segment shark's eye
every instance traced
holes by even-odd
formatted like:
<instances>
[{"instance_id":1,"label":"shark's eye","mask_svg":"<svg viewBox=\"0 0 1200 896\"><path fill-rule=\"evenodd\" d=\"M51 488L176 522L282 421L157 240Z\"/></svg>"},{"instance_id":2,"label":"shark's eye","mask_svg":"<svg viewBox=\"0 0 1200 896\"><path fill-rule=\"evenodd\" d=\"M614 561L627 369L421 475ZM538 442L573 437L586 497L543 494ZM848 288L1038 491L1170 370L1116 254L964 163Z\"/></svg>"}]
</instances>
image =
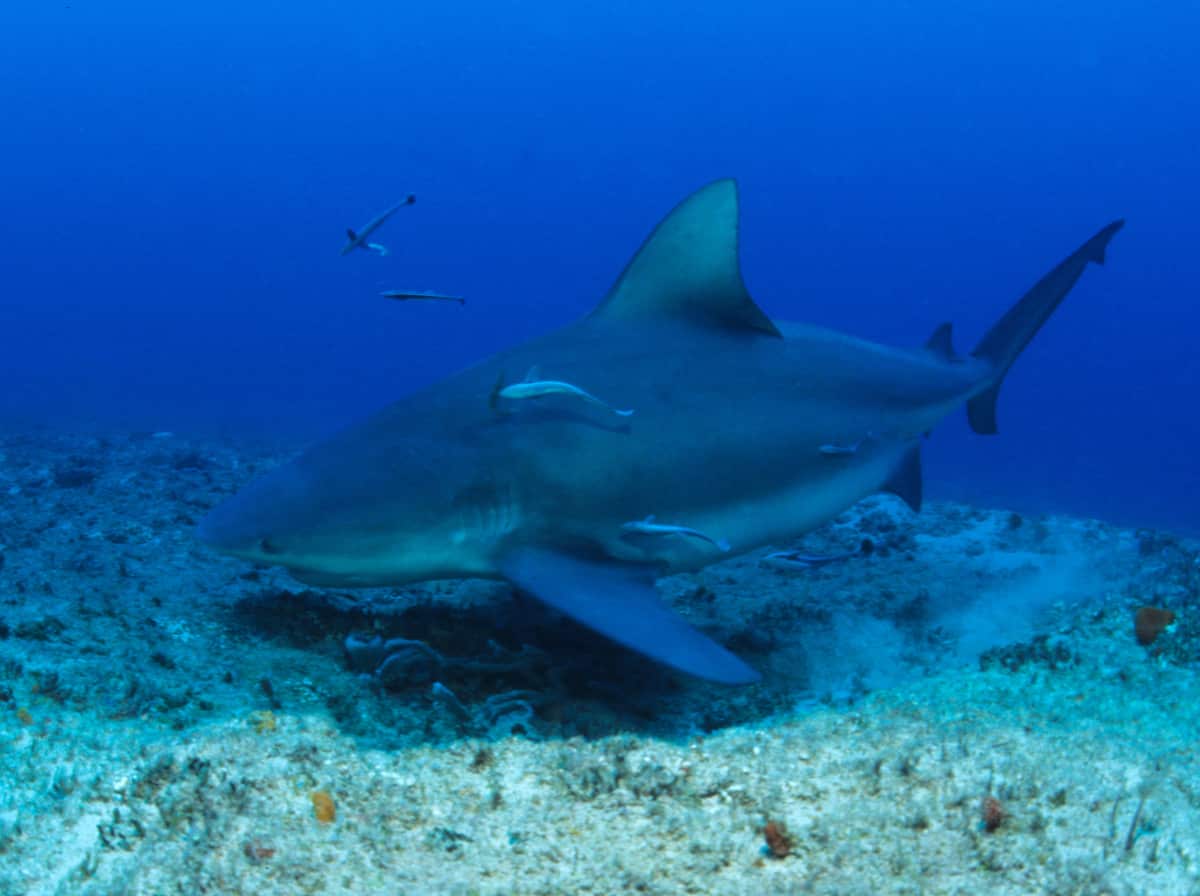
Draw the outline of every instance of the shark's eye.
<instances>
[{"instance_id":1,"label":"shark's eye","mask_svg":"<svg viewBox=\"0 0 1200 896\"><path fill-rule=\"evenodd\" d=\"M277 554L282 553L282 549L275 544L268 538L263 537L260 541L260 550L265 554Z\"/></svg>"}]
</instances>

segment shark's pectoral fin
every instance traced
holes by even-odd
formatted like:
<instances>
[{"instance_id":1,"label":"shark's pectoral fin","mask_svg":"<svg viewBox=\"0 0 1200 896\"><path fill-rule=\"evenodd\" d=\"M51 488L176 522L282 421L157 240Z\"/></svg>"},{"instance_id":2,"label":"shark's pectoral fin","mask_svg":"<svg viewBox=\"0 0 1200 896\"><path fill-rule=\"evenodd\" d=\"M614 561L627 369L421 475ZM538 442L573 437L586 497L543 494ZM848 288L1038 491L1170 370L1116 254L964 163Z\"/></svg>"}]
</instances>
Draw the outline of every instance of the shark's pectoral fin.
<instances>
[{"instance_id":1,"label":"shark's pectoral fin","mask_svg":"<svg viewBox=\"0 0 1200 896\"><path fill-rule=\"evenodd\" d=\"M919 445L913 445L905 454L892 476L880 490L898 496L915 512L919 512L922 506L923 480Z\"/></svg>"},{"instance_id":2,"label":"shark's pectoral fin","mask_svg":"<svg viewBox=\"0 0 1200 896\"><path fill-rule=\"evenodd\" d=\"M650 575L639 568L588 560L557 551L538 548L520 548L512 552L501 561L501 571L514 585L599 633L660 662L698 677L728 684L743 684L758 680L759 675L739 658L692 627L659 599Z\"/></svg>"},{"instance_id":3,"label":"shark's pectoral fin","mask_svg":"<svg viewBox=\"0 0 1200 896\"><path fill-rule=\"evenodd\" d=\"M602 320L679 320L711 327L763 333L778 337L781 333L749 296L742 279L738 256L738 195L735 180L727 179L712 182L685 199L662 220L636 253L602 303L593 312L591 317Z\"/></svg>"}]
</instances>

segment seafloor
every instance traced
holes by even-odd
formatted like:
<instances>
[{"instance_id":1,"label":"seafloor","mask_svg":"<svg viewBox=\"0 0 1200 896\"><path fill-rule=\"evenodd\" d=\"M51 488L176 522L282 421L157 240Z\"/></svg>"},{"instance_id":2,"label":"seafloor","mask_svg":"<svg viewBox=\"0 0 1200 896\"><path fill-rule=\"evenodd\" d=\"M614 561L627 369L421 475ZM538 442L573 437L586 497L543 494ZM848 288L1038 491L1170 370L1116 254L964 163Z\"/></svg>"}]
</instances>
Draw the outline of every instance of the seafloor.
<instances>
[{"instance_id":1,"label":"seafloor","mask_svg":"<svg viewBox=\"0 0 1200 896\"><path fill-rule=\"evenodd\" d=\"M183 439L166 434L71 435L34 430L0 437L0 894L14 894L840 894L1200 894L1200 685L1200 545L1164 533L940 503L915 516L889 498L872 499L792 547L816 554L863 548L855 557L811 569L769 566L756 554L662 582L662 591L685 615L761 669L763 684L734 690L678 678L489 583L456 583L356 594L307 590L276 572L213 556L190 538L195 519L224 495L286 454L286 446ZM1177 621L1146 647L1134 638L1134 612L1144 604L1173 610Z\"/></svg>"}]
</instances>

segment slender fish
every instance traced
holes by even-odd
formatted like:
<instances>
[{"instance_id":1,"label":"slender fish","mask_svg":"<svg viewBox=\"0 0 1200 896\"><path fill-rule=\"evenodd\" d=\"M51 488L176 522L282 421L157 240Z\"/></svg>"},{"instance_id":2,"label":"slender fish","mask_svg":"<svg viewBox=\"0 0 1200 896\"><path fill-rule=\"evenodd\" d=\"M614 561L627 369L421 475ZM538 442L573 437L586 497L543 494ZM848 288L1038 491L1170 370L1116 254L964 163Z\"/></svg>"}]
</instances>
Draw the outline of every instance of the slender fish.
<instances>
[{"instance_id":1,"label":"slender fish","mask_svg":"<svg viewBox=\"0 0 1200 896\"><path fill-rule=\"evenodd\" d=\"M708 543L723 552L728 552L731 548L728 542L723 540L716 540L704 533L693 528L676 525L655 523L655 516L651 515L642 520L623 523L621 527L625 532L635 535L659 536L678 535L696 538Z\"/></svg>"},{"instance_id":2,"label":"slender fish","mask_svg":"<svg viewBox=\"0 0 1200 896\"><path fill-rule=\"evenodd\" d=\"M761 562L766 565L784 568L799 569L809 569L867 554L872 553L874 546L870 539L864 539L859 549L842 553L830 555L817 555L807 554L797 551L779 551L768 554L763 557Z\"/></svg>"},{"instance_id":3,"label":"slender fish","mask_svg":"<svg viewBox=\"0 0 1200 896\"><path fill-rule=\"evenodd\" d=\"M554 395L564 395L576 397L605 409L619 416L626 417L631 416L635 411L617 409L582 389L569 383L553 380L537 380L511 384L501 388L497 394L499 398L514 400L536 399Z\"/></svg>"},{"instance_id":4,"label":"slender fish","mask_svg":"<svg viewBox=\"0 0 1200 896\"><path fill-rule=\"evenodd\" d=\"M862 443L862 440L849 444L842 444L832 443L820 445L818 450L822 454L830 456L842 456L855 454Z\"/></svg>"},{"instance_id":5,"label":"slender fish","mask_svg":"<svg viewBox=\"0 0 1200 896\"><path fill-rule=\"evenodd\" d=\"M344 256L356 249L361 249L374 251L383 256L390 254L388 248L378 243L369 242L369 237L391 217L399 209L415 202L415 196L410 194L405 199L371 219L361 230L347 229L347 242L343 247L340 253Z\"/></svg>"},{"instance_id":6,"label":"slender fish","mask_svg":"<svg viewBox=\"0 0 1200 896\"><path fill-rule=\"evenodd\" d=\"M465 297L455 296L426 291L388 290L379 294L386 298L399 301L418 300L455 302L461 305L465 304Z\"/></svg>"}]
</instances>

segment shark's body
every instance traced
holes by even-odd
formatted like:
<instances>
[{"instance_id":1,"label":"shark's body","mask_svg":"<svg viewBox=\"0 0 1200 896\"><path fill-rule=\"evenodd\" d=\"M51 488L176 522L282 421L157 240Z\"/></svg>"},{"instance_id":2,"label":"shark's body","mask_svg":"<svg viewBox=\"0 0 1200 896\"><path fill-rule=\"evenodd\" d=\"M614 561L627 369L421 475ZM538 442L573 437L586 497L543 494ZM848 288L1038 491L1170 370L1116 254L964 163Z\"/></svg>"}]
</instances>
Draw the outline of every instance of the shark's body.
<instances>
[{"instance_id":1,"label":"shark's body","mask_svg":"<svg viewBox=\"0 0 1200 896\"><path fill-rule=\"evenodd\" d=\"M626 539L622 524L654 515L698 531L719 533L734 553L798 537L871 493L891 490L919 508L921 489L919 439L963 402L977 431L994 432L994 401L1007 368L1091 262L1099 262L1120 221L1104 229L1038 283L987 335L970 357L955 357L945 326L921 349L891 349L819 328L771 323L745 292L737 262L737 195L733 181L717 181L685 200L657 227L599 308L583 321L500 353L384 410L247 488L201 523L200 538L234 555L284 566L305 582L346 587L391 585L445 577L501 577L629 647L695 675L736 684L757 677L745 663L683 622L654 595L653 574L695 569L725 557L697 538ZM489 398L506 372L540 366L638 413L615 424L611 415L578 402L499 413ZM828 445L856 445L854 452L829 454Z\"/></svg>"}]
</instances>

